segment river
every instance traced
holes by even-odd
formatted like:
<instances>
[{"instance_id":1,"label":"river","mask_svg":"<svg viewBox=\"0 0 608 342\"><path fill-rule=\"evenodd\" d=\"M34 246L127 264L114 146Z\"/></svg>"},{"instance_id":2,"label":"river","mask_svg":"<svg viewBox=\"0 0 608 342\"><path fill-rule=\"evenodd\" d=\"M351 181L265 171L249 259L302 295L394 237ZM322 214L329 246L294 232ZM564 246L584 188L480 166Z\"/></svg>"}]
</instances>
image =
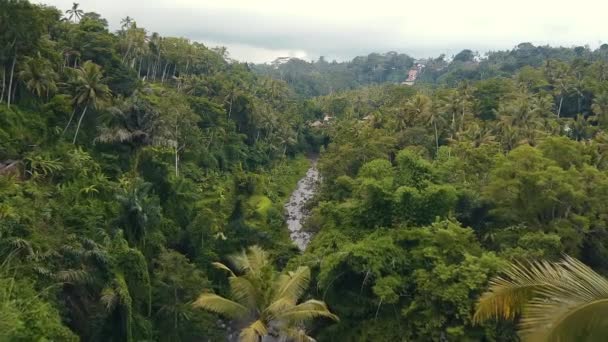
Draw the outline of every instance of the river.
<instances>
[{"instance_id":1,"label":"river","mask_svg":"<svg viewBox=\"0 0 608 342\"><path fill-rule=\"evenodd\" d=\"M320 175L317 166L317 158L311 158L311 166L304 177L298 181L297 186L285 206L286 220L290 233L290 237L300 250L304 251L311 239L312 235L308 232L302 230L303 225L309 214L305 207L308 201L313 197L320 182Z\"/></svg>"}]
</instances>

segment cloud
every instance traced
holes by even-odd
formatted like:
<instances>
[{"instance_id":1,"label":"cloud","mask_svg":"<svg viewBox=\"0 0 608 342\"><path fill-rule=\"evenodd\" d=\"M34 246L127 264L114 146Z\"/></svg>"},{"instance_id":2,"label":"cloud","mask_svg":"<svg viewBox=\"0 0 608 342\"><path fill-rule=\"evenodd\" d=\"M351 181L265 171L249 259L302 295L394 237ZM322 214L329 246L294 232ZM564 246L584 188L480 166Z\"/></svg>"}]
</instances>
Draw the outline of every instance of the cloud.
<instances>
[{"instance_id":1,"label":"cloud","mask_svg":"<svg viewBox=\"0 0 608 342\"><path fill-rule=\"evenodd\" d=\"M569 46L589 44L595 46L606 36L603 21L608 5L601 0L580 0L575 3L563 0L513 0L509 1L487 0L460 0L411 1L381 0L368 1L324 0L293 1L275 0L172 0L104 0L81 0L81 7L87 11L95 11L106 17L114 29L118 27L121 18L127 15L135 18L140 26L163 35L182 36L211 45L225 45L233 58L255 62L268 61L280 56L295 56L311 59L323 55L329 58L348 59L357 55L393 50L419 57L433 56L442 53L453 54L467 47L482 52L492 49L509 49L521 42ZM63 9L70 8L72 0L42 0Z\"/></svg>"}]
</instances>

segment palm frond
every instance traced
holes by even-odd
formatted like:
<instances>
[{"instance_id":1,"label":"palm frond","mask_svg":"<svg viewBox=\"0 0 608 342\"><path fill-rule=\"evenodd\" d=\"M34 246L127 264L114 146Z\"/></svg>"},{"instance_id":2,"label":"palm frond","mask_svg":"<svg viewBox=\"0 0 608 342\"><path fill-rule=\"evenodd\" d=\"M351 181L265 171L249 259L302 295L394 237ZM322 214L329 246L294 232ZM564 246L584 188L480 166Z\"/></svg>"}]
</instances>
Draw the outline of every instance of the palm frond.
<instances>
[{"instance_id":1,"label":"palm frond","mask_svg":"<svg viewBox=\"0 0 608 342\"><path fill-rule=\"evenodd\" d=\"M297 327L286 327L288 328L281 329L281 335L288 337L290 341L297 342L315 342L317 341L313 338L307 335L306 331L304 329Z\"/></svg>"},{"instance_id":2,"label":"palm frond","mask_svg":"<svg viewBox=\"0 0 608 342\"><path fill-rule=\"evenodd\" d=\"M111 287L107 287L102 290L100 301L101 300L107 311L107 312L111 312L117 305L119 301L119 297L117 293Z\"/></svg>"},{"instance_id":3,"label":"palm frond","mask_svg":"<svg viewBox=\"0 0 608 342\"><path fill-rule=\"evenodd\" d=\"M603 277L581 262L567 255L561 262L555 264L561 271L561 278L559 283L554 286L543 288L524 310L524 315L520 325L522 335L528 339L561 340L584 340L591 341L608 335L608 281Z\"/></svg>"},{"instance_id":4,"label":"palm frond","mask_svg":"<svg viewBox=\"0 0 608 342\"><path fill-rule=\"evenodd\" d=\"M525 341L604 341L608 335L608 297L590 302L564 302L560 300L550 301L547 302L540 299L532 301L525 311L525 315L520 325L520 334Z\"/></svg>"},{"instance_id":5,"label":"palm frond","mask_svg":"<svg viewBox=\"0 0 608 342\"><path fill-rule=\"evenodd\" d=\"M277 300L280 298L288 298L295 303L304 293L308 287L311 275L309 267L299 267L296 271L281 275L277 280L277 287L274 299Z\"/></svg>"},{"instance_id":6,"label":"palm frond","mask_svg":"<svg viewBox=\"0 0 608 342\"><path fill-rule=\"evenodd\" d=\"M260 320L256 320L248 326L241 330L239 337L240 342L258 342L263 337L268 334L268 330L265 324Z\"/></svg>"},{"instance_id":7,"label":"palm frond","mask_svg":"<svg viewBox=\"0 0 608 342\"><path fill-rule=\"evenodd\" d=\"M56 275L56 279L64 283L78 284L79 283L87 283L91 281L91 276L87 271L80 269L69 269L60 271Z\"/></svg>"},{"instance_id":8,"label":"palm frond","mask_svg":"<svg viewBox=\"0 0 608 342\"><path fill-rule=\"evenodd\" d=\"M232 277L236 277L236 276L232 270L228 267L222 263L217 262L213 262L212 265L217 268L229 272L230 276Z\"/></svg>"},{"instance_id":9,"label":"palm frond","mask_svg":"<svg viewBox=\"0 0 608 342\"><path fill-rule=\"evenodd\" d=\"M247 278L243 277L233 277L235 276L229 278L231 293L232 297L238 302L242 304L250 309L255 309L258 300L261 296L258 290Z\"/></svg>"},{"instance_id":10,"label":"palm frond","mask_svg":"<svg viewBox=\"0 0 608 342\"><path fill-rule=\"evenodd\" d=\"M285 297L282 297L275 300L266 308L265 312L269 317L273 319L281 316L283 312L293 307L297 304L289 298Z\"/></svg>"},{"instance_id":11,"label":"palm frond","mask_svg":"<svg viewBox=\"0 0 608 342\"><path fill-rule=\"evenodd\" d=\"M249 258L248 258L245 250L244 250L239 253L236 253L228 257L231 263L238 272L243 272L250 269Z\"/></svg>"},{"instance_id":12,"label":"palm frond","mask_svg":"<svg viewBox=\"0 0 608 342\"><path fill-rule=\"evenodd\" d=\"M248 249L247 257L249 262L249 266L252 271L256 271L261 269L269 263L268 253L261 248L255 244Z\"/></svg>"},{"instance_id":13,"label":"palm frond","mask_svg":"<svg viewBox=\"0 0 608 342\"><path fill-rule=\"evenodd\" d=\"M520 334L524 340L535 341L572 341L583 340L588 341L603 340L608 334L608 281L583 263L566 255L561 262L532 262L528 265L514 264L505 273L505 277L498 277L491 281L490 290L481 297L473 320L477 323L491 318L503 318L512 319L521 313Z\"/></svg>"},{"instance_id":14,"label":"palm frond","mask_svg":"<svg viewBox=\"0 0 608 342\"><path fill-rule=\"evenodd\" d=\"M250 247L246 251L244 250L239 253L234 254L229 257L229 259L234 267L241 272L250 271L254 272L258 271L268 264L269 260L267 252L260 247L255 245Z\"/></svg>"},{"instance_id":15,"label":"palm frond","mask_svg":"<svg viewBox=\"0 0 608 342\"><path fill-rule=\"evenodd\" d=\"M281 313L281 319L292 322L303 322L318 317L324 317L329 318L335 321L339 321L339 317L332 313L331 313L324 302L316 300L309 300L305 302L288 309Z\"/></svg>"},{"instance_id":16,"label":"palm frond","mask_svg":"<svg viewBox=\"0 0 608 342\"><path fill-rule=\"evenodd\" d=\"M195 307L200 308L217 313L224 315L231 318L240 318L246 316L249 310L244 306L240 304L215 294L209 293L202 293L192 305Z\"/></svg>"},{"instance_id":17,"label":"palm frond","mask_svg":"<svg viewBox=\"0 0 608 342\"><path fill-rule=\"evenodd\" d=\"M95 138L95 142L108 143L113 143L118 142L120 143L133 140L134 133L126 129L117 127L115 128L101 127L99 135Z\"/></svg>"},{"instance_id":18,"label":"palm frond","mask_svg":"<svg viewBox=\"0 0 608 342\"><path fill-rule=\"evenodd\" d=\"M472 319L476 324L494 318L513 319L521 313L525 305L540 291L544 288L552 287L559 281L561 273L560 268L546 261L531 262L528 266L521 263L515 263L506 271L504 277L500 276L496 277L490 281L490 289L482 295L478 302L476 311Z\"/></svg>"}]
</instances>

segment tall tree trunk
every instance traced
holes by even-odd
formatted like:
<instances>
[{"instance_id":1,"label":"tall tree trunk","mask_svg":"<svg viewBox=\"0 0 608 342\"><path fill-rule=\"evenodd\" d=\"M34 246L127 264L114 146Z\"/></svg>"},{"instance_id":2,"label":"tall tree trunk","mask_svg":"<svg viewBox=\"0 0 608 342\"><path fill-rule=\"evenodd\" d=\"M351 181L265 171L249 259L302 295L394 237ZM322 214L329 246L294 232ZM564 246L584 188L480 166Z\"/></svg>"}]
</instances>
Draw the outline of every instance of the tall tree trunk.
<instances>
[{"instance_id":1,"label":"tall tree trunk","mask_svg":"<svg viewBox=\"0 0 608 342\"><path fill-rule=\"evenodd\" d=\"M214 133L212 132L210 135L210 137L206 147L206 150L209 151L209 149L212 143L214 137Z\"/></svg>"},{"instance_id":2,"label":"tall tree trunk","mask_svg":"<svg viewBox=\"0 0 608 342\"><path fill-rule=\"evenodd\" d=\"M12 63L9 81L7 97L7 108L10 108L12 96L12 87L14 75L14 70L17 58L17 54L15 53Z\"/></svg>"},{"instance_id":3,"label":"tall tree trunk","mask_svg":"<svg viewBox=\"0 0 608 342\"><path fill-rule=\"evenodd\" d=\"M179 172L179 170L178 172L179 158L179 154L178 131L178 126L176 123L175 130L175 140L176 138L175 145L175 174L177 178Z\"/></svg>"},{"instance_id":4,"label":"tall tree trunk","mask_svg":"<svg viewBox=\"0 0 608 342\"><path fill-rule=\"evenodd\" d=\"M228 118L232 117L231 116L232 107L233 101L232 95L231 94L231 99L229 103L229 107Z\"/></svg>"},{"instance_id":5,"label":"tall tree trunk","mask_svg":"<svg viewBox=\"0 0 608 342\"><path fill-rule=\"evenodd\" d=\"M462 110L462 115L461 130L464 131L465 117L465 106L466 104L464 100L463 99Z\"/></svg>"},{"instance_id":6,"label":"tall tree trunk","mask_svg":"<svg viewBox=\"0 0 608 342\"><path fill-rule=\"evenodd\" d=\"M174 327L175 331L177 331L178 325L178 321L177 310L174 310ZM178 305L178 301L177 290L175 286L174 287L174 304L176 308Z\"/></svg>"},{"instance_id":7,"label":"tall tree trunk","mask_svg":"<svg viewBox=\"0 0 608 342\"><path fill-rule=\"evenodd\" d=\"M130 39L129 42L127 50L125 53L125 54L122 59L123 64L126 60L129 53L131 49L132 42Z\"/></svg>"},{"instance_id":8,"label":"tall tree trunk","mask_svg":"<svg viewBox=\"0 0 608 342\"><path fill-rule=\"evenodd\" d=\"M62 135L65 134L65 133L69 127L73 119L75 114L76 108L74 108L72 113L67 124L64 129L62 133Z\"/></svg>"},{"instance_id":9,"label":"tall tree trunk","mask_svg":"<svg viewBox=\"0 0 608 342\"><path fill-rule=\"evenodd\" d=\"M179 151L177 147L175 149L175 172L176 178L179 174Z\"/></svg>"},{"instance_id":10,"label":"tall tree trunk","mask_svg":"<svg viewBox=\"0 0 608 342\"><path fill-rule=\"evenodd\" d=\"M163 72L161 79L161 83L164 83L165 78L168 65L169 65L169 62L166 62Z\"/></svg>"},{"instance_id":11,"label":"tall tree trunk","mask_svg":"<svg viewBox=\"0 0 608 342\"><path fill-rule=\"evenodd\" d=\"M557 114L557 118L559 118L561 113L562 106L563 100L563 95L561 95L559 105Z\"/></svg>"},{"instance_id":12,"label":"tall tree trunk","mask_svg":"<svg viewBox=\"0 0 608 342\"><path fill-rule=\"evenodd\" d=\"M157 58L157 61L155 67L154 74L154 78L156 81L157 73L157 69L162 65L161 58L161 44L159 39Z\"/></svg>"},{"instance_id":13,"label":"tall tree trunk","mask_svg":"<svg viewBox=\"0 0 608 342\"><path fill-rule=\"evenodd\" d=\"M450 137L453 139L456 127L456 125L455 118L456 114L454 110L452 112L452 119L451 130Z\"/></svg>"},{"instance_id":14,"label":"tall tree trunk","mask_svg":"<svg viewBox=\"0 0 608 342\"><path fill-rule=\"evenodd\" d=\"M439 147L438 140L438 133L437 126L436 122L432 123L434 124L435 137L436 147L436 155L437 157Z\"/></svg>"},{"instance_id":15,"label":"tall tree trunk","mask_svg":"<svg viewBox=\"0 0 608 342\"><path fill-rule=\"evenodd\" d=\"M6 67L5 69L3 65L2 74L2 90L0 94L0 103L3 102L5 90L6 84Z\"/></svg>"},{"instance_id":16,"label":"tall tree trunk","mask_svg":"<svg viewBox=\"0 0 608 342\"><path fill-rule=\"evenodd\" d=\"M73 140L73 144L75 144L80 127L83 119L86 113L88 106L87 104L84 109L80 117L78 122L77 127Z\"/></svg>"},{"instance_id":17,"label":"tall tree trunk","mask_svg":"<svg viewBox=\"0 0 608 342\"><path fill-rule=\"evenodd\" d=\"M151 67L150 69L151 64L149 58L147 58L147 66L146 79L150 79L150 75L151 69L150 71Z\"/></svg>"}]
</instances>

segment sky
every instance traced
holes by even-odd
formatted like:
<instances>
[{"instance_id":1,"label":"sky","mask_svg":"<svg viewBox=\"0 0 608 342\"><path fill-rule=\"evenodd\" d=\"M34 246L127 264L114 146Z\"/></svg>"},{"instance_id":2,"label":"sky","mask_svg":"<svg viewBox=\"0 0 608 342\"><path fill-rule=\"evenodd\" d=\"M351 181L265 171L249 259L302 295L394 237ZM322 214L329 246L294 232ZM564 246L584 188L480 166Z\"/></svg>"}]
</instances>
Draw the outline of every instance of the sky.
<instances>
[{"instance_id":1,"label":"sky","mask_svg":"<svg viewBox=\"0 0 608 342\"><path fill-rule=\"evenodd\" d=\"M592 49L608 41L608 27L605 23L608 0L438 0L424 1L402 0L210 0L77 0L85 12L97 12L107 19L112 30L118 29L121 19L128 15L136 20L138 26L165 36L180 36L201 42L208 46L226 46L232 59L258 63L271 61L278 57L296 57L313 61L324 55L327 60L349 60L356 56L377 52L397 51L419 58L437 56L442 53L450 56L466 48L483 53L490 50L510 49L522 42L530 42L536 45L568 46L589 45ZM63 10L70 8L74 0L38 0L37 2L55 6Z\"/></svg>"}]
</instances>

